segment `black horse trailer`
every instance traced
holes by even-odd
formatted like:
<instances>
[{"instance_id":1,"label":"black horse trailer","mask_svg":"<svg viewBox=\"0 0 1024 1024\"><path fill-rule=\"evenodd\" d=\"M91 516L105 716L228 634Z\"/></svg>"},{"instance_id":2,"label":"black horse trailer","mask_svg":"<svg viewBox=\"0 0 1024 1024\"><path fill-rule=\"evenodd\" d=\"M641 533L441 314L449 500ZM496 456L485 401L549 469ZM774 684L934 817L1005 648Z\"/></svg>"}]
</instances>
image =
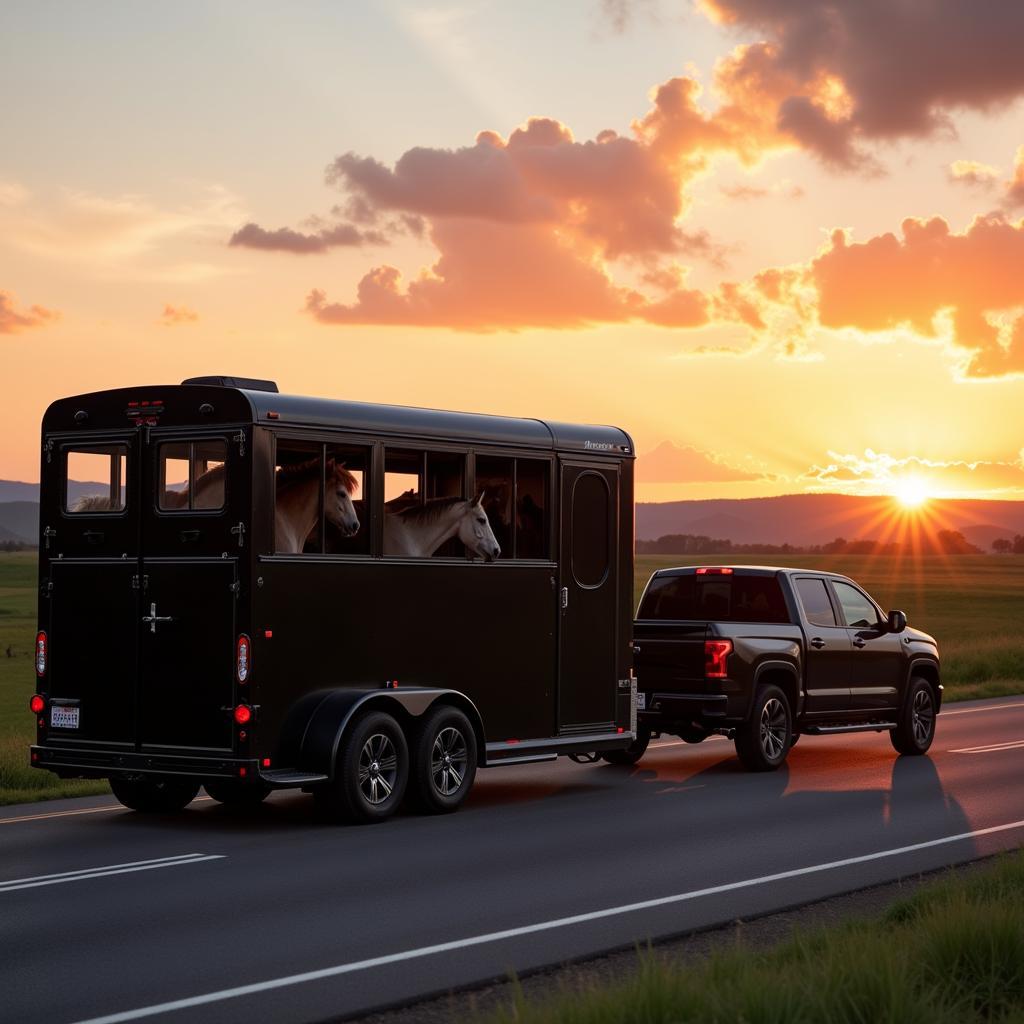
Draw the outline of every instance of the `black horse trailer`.
<instances>
[{"instance_id":1,"label":"black horse trailer","mask_svg":"<svg viewBox=\"0 0 1024 1024\"><path fill-rule=\"evenodd\" d=\"M619 429L281 395L273 382L215 377L166 386L111 390L55 401L42 423L39 632L36 647L37 693L30 702L38 724L31 764L64 777L106 777L121 803L140 810L180 810L203 785L213 798L228 803L258 803L272 788L303 788L343 818L375 820L389 816L405 796L426 812L455 809L481 767L618 751L633 741L637 722L631 639L633 564L633 444Z\"/></svg>"}]
</instances>

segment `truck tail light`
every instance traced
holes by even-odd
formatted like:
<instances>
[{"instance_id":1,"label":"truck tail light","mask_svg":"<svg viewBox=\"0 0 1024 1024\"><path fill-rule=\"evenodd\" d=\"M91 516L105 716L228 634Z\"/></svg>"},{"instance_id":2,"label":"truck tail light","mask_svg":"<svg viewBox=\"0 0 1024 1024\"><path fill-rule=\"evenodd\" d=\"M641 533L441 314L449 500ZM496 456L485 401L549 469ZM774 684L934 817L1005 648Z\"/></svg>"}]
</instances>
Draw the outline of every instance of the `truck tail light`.
<instances>
[{"instance_id":1,"label":"truck tail light","mask_svg":"<svg viewBox=\"0 0 1024 1024\"><path fill-rule=\"evenodd\" d=\"M239 704L234 708L233 715L234 721L241 726L248 724L252 718L252 709L249 705L243 704Z\"/></svg>"},{"instance_id":2,"label":"truck tail light","mask_svg":"<svg viewBox=\"0 0 1024 1024\"><path fill-rule=\"evenodd\" d=\"M734 648L731 640L706 640L704 645L705 655L705 678L725 678L728 674L727 665L728 657Z\"/></svg>"},{"instance_id":3,"label":"truck tail light","mask_svg":"<svg viewBox=\"0 0 1024 1024\"><path fill-rule=\"evenodd\" d=\"M46 703L44 697L39 694L34 694L30 700L30 709L34 714L39 715L44 711Z\"/></svg>"},{"instance_id":4,"label":"truck tail light","mask_svg":"<svg viewBox=\"0 0 1024 1024\"><path fill-rule=\"evenodd\" d=\"M696 575L729 575L733 574L734 570L732 567L700 567L696 569Z\"/></svg>"},{"instance_id":5,"label":"truck tail light","mask_svg":"<svg viewBox=\"0 0 1024 1024\"><path fill-rule=\"evenodd\" d=\"M48 653L47 640L47 635L45 631L39 631L36 636L35 657L35 668L37 676L41 677L45 675L47 668Z\"/></svg>"},{"instance_id":6,"label":"truck tail light","mask_svg":"<svg viewBox=\"0 0 1024 1024\"><path fill-rule=\"evenodd\" d=\"M236 651L236 674L239 683L246 683L251 667L251 642L249 636L242 634L238 636Z\"/></svg>"}]
</instances>

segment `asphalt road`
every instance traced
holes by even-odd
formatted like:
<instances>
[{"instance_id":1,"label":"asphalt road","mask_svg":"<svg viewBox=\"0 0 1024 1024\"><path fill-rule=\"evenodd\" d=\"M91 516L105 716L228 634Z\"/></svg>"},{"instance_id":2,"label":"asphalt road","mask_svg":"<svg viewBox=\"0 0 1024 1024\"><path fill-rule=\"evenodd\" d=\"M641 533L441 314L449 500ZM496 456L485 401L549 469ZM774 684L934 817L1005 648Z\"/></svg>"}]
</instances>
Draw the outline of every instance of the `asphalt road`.
<instances>
[{"instance_id":1,"label":"asphalt road","mask_svg":"<svg viewBox=\"0 0 1024 1024\"><path fill-rule=\"evenodd\" d=\"M152 819L101 799L6 807L0 821L0 984L3 1018L20 1024L151 1019L160 1022L312 1022L366 1010L564 960L794 905L1024 845L1024 698L953 705L943 712L930 757L897 759L886 736L874 733L802 738L784 770L768 775L744 774L722 738L695 745L659 740L635 769L554 763L482 771L466 807L451 817L400 816L378 827L336 827L315 818L311 797L276 794L260 809L239 813L200 798L179 816Z\"/></svg>"}]
</instances>

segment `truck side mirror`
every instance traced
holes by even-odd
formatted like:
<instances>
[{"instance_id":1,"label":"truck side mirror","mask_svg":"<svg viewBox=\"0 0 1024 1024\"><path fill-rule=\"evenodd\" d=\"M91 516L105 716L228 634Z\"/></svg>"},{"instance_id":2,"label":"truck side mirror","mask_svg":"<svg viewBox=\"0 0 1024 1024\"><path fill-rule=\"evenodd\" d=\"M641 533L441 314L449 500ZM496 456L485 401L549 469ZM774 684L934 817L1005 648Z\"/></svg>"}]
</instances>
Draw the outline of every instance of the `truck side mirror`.
<instances>
[{"instance_id":1,"label":"truck side mirror","mask_svg":"<svg viewBox=\"0 0 1024 1024\"><path fill-rule=\"evenodd\" d=\"M889 610L887 618L888 631L892 633L901 633L907 628L907 618L905 612L898 610Z\"/></svg>"}]
</instances>

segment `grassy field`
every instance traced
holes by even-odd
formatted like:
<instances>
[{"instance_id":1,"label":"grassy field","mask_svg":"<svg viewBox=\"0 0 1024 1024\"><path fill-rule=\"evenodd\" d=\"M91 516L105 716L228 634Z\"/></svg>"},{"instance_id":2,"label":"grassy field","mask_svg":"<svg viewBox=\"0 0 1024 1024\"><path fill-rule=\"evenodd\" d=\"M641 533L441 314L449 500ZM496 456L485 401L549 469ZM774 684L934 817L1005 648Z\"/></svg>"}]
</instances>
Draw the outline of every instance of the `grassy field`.
<instances>
[{"instance_id":1,"label":"grassy field","mask_svg":"<svg viewBox=\"0 0 1024 1024\"><path fill-rule=\"evenodd\" d=\"M692 965L675 963L655 950L641 953L638 972L627 981L571 991L532 1004L520 997L512 1007L488 1019L491 1024L668 1024L735 1021L796 1024L827 1021L833 1024L942 1024L1024 1020L1024 854L1016 852L973 874L945 879L921 889L880 916L803 934L768 950L739 946Z\"/></svg>"},{"instance_id":2,"label":"grassy field","mask_svg":"<svg viewBox=\"0 0 1024 1024\"><path fill-rule=\"evenodd\" d=\"M935 635L940 642L946 698L953 700L1024 692L1024 632L1019 628L1024 611L1024 558L988 556L933 557L902 565L891 560L868 556L788 556L787 564L843 572L861 582L885 608L902 608L912 623ZM36 685L32 662L36 615L36 556L32 553L0 554L0 804L106 791L106 783L62 781L46 772L28 768L26 749L34 734L34 723L26 704ZM659 566L714 560L667 556L643 556L637 559L635 585L637 598L651 572ZM758 559L732 558L730 562L754 564ZM9 645L14 657L5 656Z\"/></svg>"}]
</instances>

